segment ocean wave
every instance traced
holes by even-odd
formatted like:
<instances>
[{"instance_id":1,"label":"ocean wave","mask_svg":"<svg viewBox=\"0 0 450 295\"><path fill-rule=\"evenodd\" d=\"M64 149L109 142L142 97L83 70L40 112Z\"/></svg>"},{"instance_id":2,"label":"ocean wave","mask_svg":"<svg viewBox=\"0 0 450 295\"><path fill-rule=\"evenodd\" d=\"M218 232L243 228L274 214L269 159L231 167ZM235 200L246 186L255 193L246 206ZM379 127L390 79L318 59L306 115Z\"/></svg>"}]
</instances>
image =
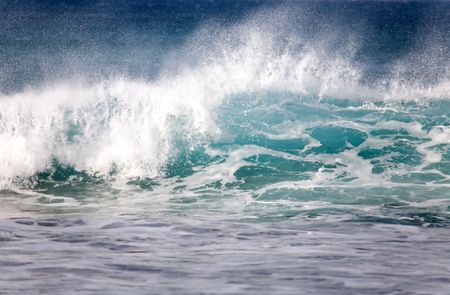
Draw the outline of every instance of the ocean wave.
<instances>
[{"instance_id":1,"label":"ocean wave","mask_svg":"<svg viewBox=\"0 0 450 295\"><path fill-rule=\"evenodd\" d=\"M381 108L403 103L427 104L436 101L448 101L450 90L447 68L439 68L440 74L432 81L426 80L420 75L413 75L407 70L413 63L421 60L411 53L402 65L400 59L381 77L367 77L367 65L357 61L360 45L355 35L346 36L340 27L324 26L317 34L305 33L298 29L300 16L295 18L282 7L272 12L264 10L237 24L227 26L206 24L190 35L183 46L169 53L163 63L164 67L156 78L110 77L101 81L87 82L69 80L56 82L1 96L0 102L0 176L4 184L31 177L39 172L51 170L56 162L93 175L153 178L167 175L167 167L182 150L191 151L225 141L227 137L240 138L241 134L233 134L232 126L242 124L232 115L247 107L247 113L253 112L262 120L273 109L292 102L294 107L301 107L301 102L317 102L325 105L334 100L348 103L348 108L372 105ZM256 123L245 130L251 137L264 131ZM307 115L300 112L295 120L288 119L283 123L292 129L294 123ZM424 145L416 145L422 154L428 153ZM434 51L439 44L427 47ZM226 113L226 106L233 106ZM443 126L444 135L448 127ZM274 124L261 121L260 124ZM246 140L242 144L252 144ZM281 147L284 151L290 147Z\"/></svg>"}]
</instances>

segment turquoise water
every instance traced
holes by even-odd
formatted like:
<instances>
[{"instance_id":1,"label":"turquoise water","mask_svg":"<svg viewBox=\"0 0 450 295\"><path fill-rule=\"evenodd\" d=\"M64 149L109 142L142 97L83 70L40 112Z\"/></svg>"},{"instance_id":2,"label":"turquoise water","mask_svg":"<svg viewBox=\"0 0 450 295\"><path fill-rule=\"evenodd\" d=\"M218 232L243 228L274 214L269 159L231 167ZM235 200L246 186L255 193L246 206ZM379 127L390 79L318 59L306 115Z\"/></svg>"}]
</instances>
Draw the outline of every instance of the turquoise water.
<instances>
[{"instance_id":1,"label":"turquoise water","mask_svg":"<svg viewBox=\"0 0 450 295\"><path fill-rule=\"evenodd\" d=\"M375 103L308 101L293 95L273 93L260 95L237 96L218 108L215 118L221 133L216 139L210 137L198 142L190 142L189 134L177 133L173 144L176 150L167 159L161 169L161 177L122 177L117 167L106 174L83 172L54 158L46 169L28 178L12 180L19 188L18 194L29 193L27 205L15 197L11 198L11 206L28 206L31 211L84 213L94 211L110 211L112 206L144 213L148 208L142 209L132 202L145 202L147 206L158 207L171 213L197 211L208 214L217 210L239 215L241 220L282 220L291 218L372 222L427 226L446 226L448 222L448 194L450 161L448 127L450 106L447 101L438 101L425 104L409 103ZM71 124L67 134L75 133ZM159 202L152 204L152 200L160 198Z\"/></svg>"},{"instance_id":2,"label":"turquoise water","mask_svg":"<svg viewBox=\"0 0 450 295\"><path fill-rule=\"evenodd\" d=\"M0 98L0 285L5 294L305 294L447 294L449 290L450 152L449 23L447 2L268 2L136 1L128 3L43 3L3 4L1 35Z\"/></svg>"}]
</instances>

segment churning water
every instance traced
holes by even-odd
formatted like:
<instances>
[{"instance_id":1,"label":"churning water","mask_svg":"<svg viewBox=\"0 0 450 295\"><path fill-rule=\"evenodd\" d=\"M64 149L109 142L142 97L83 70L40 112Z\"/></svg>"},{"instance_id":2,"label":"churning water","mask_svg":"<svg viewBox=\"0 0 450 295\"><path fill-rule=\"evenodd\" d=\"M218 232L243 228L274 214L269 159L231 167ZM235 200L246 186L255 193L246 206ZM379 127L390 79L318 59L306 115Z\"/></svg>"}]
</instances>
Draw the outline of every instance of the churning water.
<instances>
[{"instance_id":1,"label":"churning water","mask_svg":"<svg viewBox=\"0 0 450 295\"><path fill-rule=\"evenodd\" d=\"M189 1L80 1L1 2L0 17L0 294L421 294L448 294L450 290L450 71L450 2L291 1L280 3L268 1Z\"/></svg>"}]
</instances>

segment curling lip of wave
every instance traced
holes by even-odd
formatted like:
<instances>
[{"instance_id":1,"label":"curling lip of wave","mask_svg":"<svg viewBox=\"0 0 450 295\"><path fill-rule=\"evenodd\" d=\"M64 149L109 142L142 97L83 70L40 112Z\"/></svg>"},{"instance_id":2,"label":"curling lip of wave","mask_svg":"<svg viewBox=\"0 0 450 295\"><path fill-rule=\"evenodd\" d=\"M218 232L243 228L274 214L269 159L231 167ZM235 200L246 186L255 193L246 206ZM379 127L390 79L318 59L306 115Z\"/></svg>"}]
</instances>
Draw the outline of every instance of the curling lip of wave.
<instances>
[{"instance_id":1,"label":"curling lip of wave","mask_svg":"<svg viewBox=\"0 0 450 295\"><path fill-rule=\"evenodd\" d=\"M348 57L327 55L323 49L308 47L298 52L277 49L276 41L269 34L250 30L238 46L219 42L207 62L191 67L186 67L174 75L164 75L153 81L139 81L127 79L117 79L85 87L65 84L54 85L39 91L31 90L0 98L0 137L2 144L0 148L0 178L27 177L48 168L54 158L63 164L73 165L75 169L106 174L114 168L126 177L137 176L154 177L163 174L162 167L174 151L174 141L181 137L192 146L220 136L220 129L215 125L214 114L223 101L241 93L257 93L269 91L292 93L302 97L333 98L380 101L444 99L448 98L450 82L446 80L434 86L424 86L417 83L401 83L396 80L389 81L388 87L370 87L361 82L361 74Z\"/></svg>"}]
</instances>

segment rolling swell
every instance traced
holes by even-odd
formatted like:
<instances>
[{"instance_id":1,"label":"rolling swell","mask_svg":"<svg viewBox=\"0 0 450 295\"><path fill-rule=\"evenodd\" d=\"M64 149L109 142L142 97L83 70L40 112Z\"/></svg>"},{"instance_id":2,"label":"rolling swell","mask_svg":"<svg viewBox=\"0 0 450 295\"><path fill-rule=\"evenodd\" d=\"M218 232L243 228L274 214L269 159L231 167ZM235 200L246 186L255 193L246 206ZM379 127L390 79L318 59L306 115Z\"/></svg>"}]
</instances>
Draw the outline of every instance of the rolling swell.
<instances>
[{"instance_id":1,"label":"rolling swell","mask_svg":"<svg viewBox=\"0 0 450 295\"><path fill-rule=\"evenodd\" d=\"M310 3L294 7L286 3L269 8L263 6L253 10L240 20L216 22L207 18L190 32L168 53L159 55L161 61L156 73L146 76L139 67L135 71L90 78L82 72L73 78L52 79L30 88L4 92L0 100L0 179L3 188L31 188L61 195L55 187L86 185L103 186L122 181L145 190L179 191L184 199L184 192L202 192L208 189L215 194L238 194L260 203L289 204L292 215L303 214L296 204L313 208L308 214L340 214L341 210L367 216L390 215L393 208L433 207L446 221L445 204L449 182L449 73L447 24L439 17L448 13L446 4L418 4L428 13L396 3L382 7L372 4L372 13L383 18L378 23L348 3L336 4L336 13ZM373 206L362 210L360 205Z\"/></svg>"}]
</instances>

